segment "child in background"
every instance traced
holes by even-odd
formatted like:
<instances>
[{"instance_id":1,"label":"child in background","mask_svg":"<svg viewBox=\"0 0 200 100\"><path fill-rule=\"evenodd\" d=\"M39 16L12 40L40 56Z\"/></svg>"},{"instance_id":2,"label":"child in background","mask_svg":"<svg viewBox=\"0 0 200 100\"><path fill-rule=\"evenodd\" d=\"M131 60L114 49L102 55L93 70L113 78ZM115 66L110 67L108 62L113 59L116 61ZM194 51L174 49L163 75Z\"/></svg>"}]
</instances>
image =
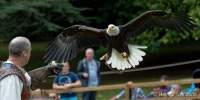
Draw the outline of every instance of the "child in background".
<instances>
[{"instance_id":1,"label":"child in background","mask_svg":"<svg viewBox=\"0 0 200 100\"><path fill-rule=\"evenodd\" d=\"M165 85L161 86L155 87L151 93L150 91L150 93L147 97L149 98L163 96L167 96L167 93L170 91L171 87L170 85L167 85L168 81L168 76L164 75L163 74L160 78L160 82L161 82Z\"/></svg>"},{"instance_id":2,"label":"child in background","mask_svg":"<svg viewBox=\"0 0 200 100\"><path fill-rule=\"evenodd\" d=\"M184 96L185 95L182 91L181 86L178 84L175 84L171 85L171 90L167 93L169 97L170 95L171 97L174 96Z\"/></svg>"},{"instance_id":3,"label":"child in background","mask_svg":"<svg viewBox=\"0 0 200 100\"><path fill-rule=\"evenodd\" d=\"M80 87L81 85L81 83L76 74L72 72L70 72L70 66L68 62L67 63L63 63L62 71L56 76L54 80L53 87L55 89L65 89L63 90L70 89L76 87ZM78 100L76 93L70 92L66 92L68 93L64 93L60 94L60 100Z\"/></svg>"},{"instance_id":4,"label":"child in background","mask_svg":"<svg viewBox=\"0 0 200 100\"><path fill-rule=\"evenodd\" d=\"M144 99L146 98L146 97L142 89L137 87L135 87L129 90L131 94L130 95L130 100ZM125 90L122 90L119 94L111 98L110 100L120 100L125 97ZM128 84L131 82L126 83Z\"/></svg>"}]
</instances>

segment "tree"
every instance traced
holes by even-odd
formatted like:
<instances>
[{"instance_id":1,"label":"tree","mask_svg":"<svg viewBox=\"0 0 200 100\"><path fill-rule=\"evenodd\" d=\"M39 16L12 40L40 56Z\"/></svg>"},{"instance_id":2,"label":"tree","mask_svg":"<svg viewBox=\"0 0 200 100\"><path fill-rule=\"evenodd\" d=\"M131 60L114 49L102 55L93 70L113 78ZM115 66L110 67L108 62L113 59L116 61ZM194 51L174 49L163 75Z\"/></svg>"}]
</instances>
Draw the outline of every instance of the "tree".
<instances>
[{"instance_id":1,"label":"tree","mask_svg":"<svg viewBox=\"0 0 200 100\"><path fill-rule=\"evenodd\" d=\"M86 20L82 15L81 17L80 11L83 10L72 6L68 1L69 0L16 0L1 0L0 5L0 31L1 31L0 35L2 39L7 39L19 35L28 36L26 37L34 38L38 40L44 39L48 39L55 35L57 33L64 28L72 24L79 22L86 22Z\"/></svg>"},{"instance_id":2,"label":"tree","mask_svg":"<svg viewBox=\"0 0 200 100\"><path fill-rule=\"evenodd\" d=\"M30 0L1 0L0 3L0 32L0 38L11 37L18 35L24 35L39 40L47 38L48 40L52 37L57 35L63 28L70 26L74 24L83 24L95 27L101 28L105 28L109 24L114 24L118 25L123 24L142 13L149 10L159 9L174 12L184 10L194 19L198 26L200 23L200 4L199 0L69 0ZM199 26L195 30L192 34L184 33L179 33L172 31L156 29L146 32L131 40L130 42L135 42L142 45L148 45L154 49L161 45L167 45L174 44L186 41L198 41L200 37L200 30Z\"/></svg>"}]
</instances>

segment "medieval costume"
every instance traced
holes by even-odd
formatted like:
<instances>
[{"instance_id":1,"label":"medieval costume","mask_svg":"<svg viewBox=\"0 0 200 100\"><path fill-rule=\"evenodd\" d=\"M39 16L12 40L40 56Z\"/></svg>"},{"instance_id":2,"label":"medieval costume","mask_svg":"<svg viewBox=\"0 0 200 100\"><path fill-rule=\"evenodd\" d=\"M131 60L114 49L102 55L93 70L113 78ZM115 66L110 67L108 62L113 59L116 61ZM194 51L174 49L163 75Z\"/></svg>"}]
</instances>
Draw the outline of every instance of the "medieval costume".
<instances>
[{"instance_id":1,"label":"medieval costume","mask_svg":"<svg viewBox=\"0 0 200 100\"><path fill-rule=\"evenodd\" d=\"M23 69L18 67L12 63L12 62L8 60L8 61L2 63L0 67L0 94L1 100L29 100L30 98L30 88L29 88L31 83L31 79L29 75Z\"/></svg>"}]
</instances>

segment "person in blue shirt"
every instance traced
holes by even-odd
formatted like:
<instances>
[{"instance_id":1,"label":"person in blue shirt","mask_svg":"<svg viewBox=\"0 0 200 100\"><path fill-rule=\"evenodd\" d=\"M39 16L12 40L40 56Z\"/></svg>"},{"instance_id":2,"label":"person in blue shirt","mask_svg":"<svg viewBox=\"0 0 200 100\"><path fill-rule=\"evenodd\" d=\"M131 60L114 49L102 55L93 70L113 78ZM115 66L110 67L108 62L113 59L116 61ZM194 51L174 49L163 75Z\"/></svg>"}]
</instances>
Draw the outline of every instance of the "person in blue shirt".
<instances>
[{"instance_id":1,"label":"person in blue shirt","mask_svg":"<svg viewBox=\"0 0 200 100\"><path fill-rule=\"evenodd\" d=\"M79 87L81 86L81 82L78 77L75 73L68 71L70 70L70 66L68 62L67 63L63 63L62 71L55 77L53 84L53 88L56 89L65 89L63 90L70 89L75 87ZM68 93L64 93L60 94L60 100L78 100L76 93L70 92L66 92Z\"/></svg>"},{"instance_id":2,"label":"person in blue shirt","mask_svg":"<svg viewBox=\"0 0 200 100\"><path fill-rule=\"evenodd\" d=\"M92 48L88 48L87 50L86 48L85 54L85 58L80 61L77 68L78 75L81 80L83 88L84 87L94 87L99 86L100 82L100 66L101 66L99 61L95 59L94 58L94 50ZM96 100L96 92L92 91L90 92L84 92L83 95L83 100Z\"/></svg>"},{"instance_id":3,"label":"person in blue shirt","mask_svg":"<svg viewBox=\"0 0 200 100\"><path fill-rule=\"evenodd\" d=\"M199 96L200 92L200 83L192 83L190 87L186 90L186 95L190 96L197 95L198 94ZM199 79L200 77L200 69L197 69L193 71L193 78L195 79Z\"/></svg>"}]
</instances>

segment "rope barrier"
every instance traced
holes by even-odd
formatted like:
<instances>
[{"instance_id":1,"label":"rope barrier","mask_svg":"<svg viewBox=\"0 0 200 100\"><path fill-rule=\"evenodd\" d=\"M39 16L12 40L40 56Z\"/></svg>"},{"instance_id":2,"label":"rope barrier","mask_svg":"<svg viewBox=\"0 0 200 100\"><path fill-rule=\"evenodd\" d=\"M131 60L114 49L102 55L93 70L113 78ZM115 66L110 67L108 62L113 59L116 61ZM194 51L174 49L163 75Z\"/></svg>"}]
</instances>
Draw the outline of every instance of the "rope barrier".
<instances>
[{"instance_id":1,"label":"rope barrier","mask_svg":"<svg viewBox=\"0 0 200 100\"><path fill-rule=\"evenodd\" d=\"M159 69L168 68L176 66L187 65L188 64L199 63L200 61L200 59L197 59L195 60L186 61L174 63L161 65L155 66L153 66L142 68L131 69L123 71L116 71L118 70L112 71L106 71L99 73L102 75L118 74L133 72L145 71L150 70ZM51 77L56 77L54 75L52 76L48 76Z\"/></svg>"},{"instance_id":2,"label":"rope barrier","mask_svg":"<svg viewBox=\"0 0 200 100\"><path fill-rule=\"evenodd\" d=\"M200 59L198 59L194 60L186 61L174 63L161 65L148 67L143 68L139 68L133 69L122 71L109 71L101 72L101 75L105 75L116 74L122 73L133 72L144 71L157 69L168 68L176 66L187 65L188 64L199 63L200 61Z\"/></svg>"}]
</instances>

